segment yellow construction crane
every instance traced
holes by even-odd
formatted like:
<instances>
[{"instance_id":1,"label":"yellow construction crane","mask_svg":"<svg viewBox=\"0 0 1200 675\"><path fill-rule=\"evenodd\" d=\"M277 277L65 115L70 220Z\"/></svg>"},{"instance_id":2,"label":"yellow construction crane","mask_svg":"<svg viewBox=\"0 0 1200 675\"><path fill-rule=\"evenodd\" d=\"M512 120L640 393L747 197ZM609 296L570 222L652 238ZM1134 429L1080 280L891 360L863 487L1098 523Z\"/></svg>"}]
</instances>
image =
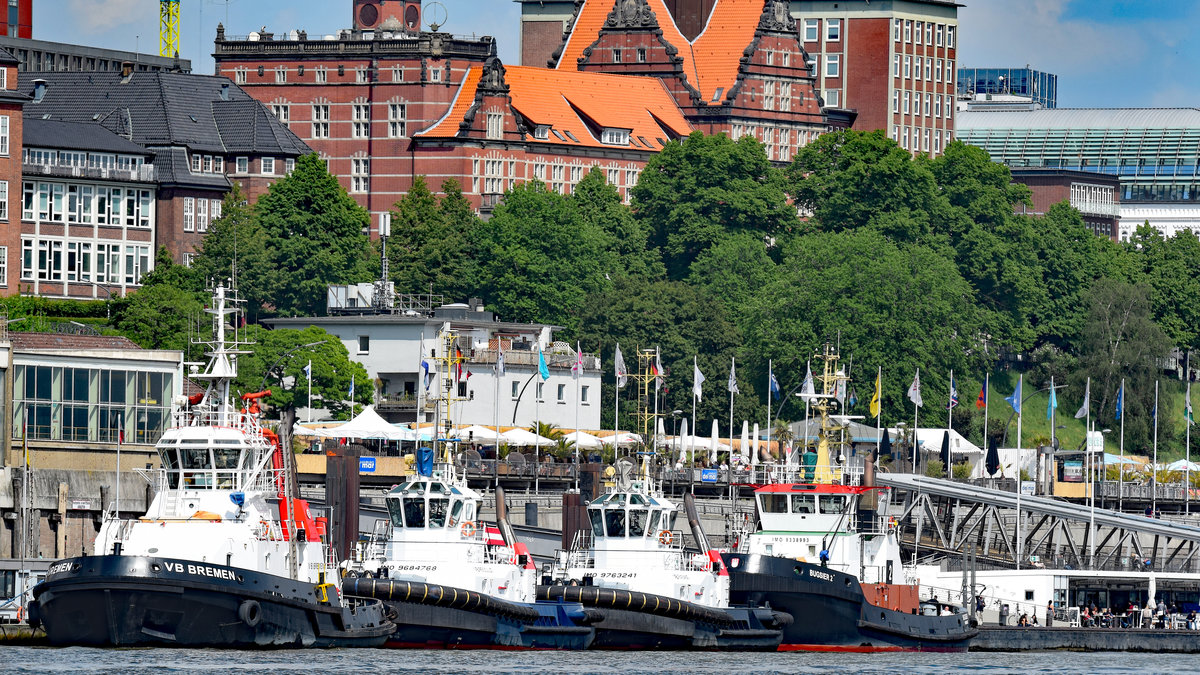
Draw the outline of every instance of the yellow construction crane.
<instances>
[{"instance_id":1,"label":"yellow construction crane","mask_svg":"<svg viewBox=\"0 0 1200 675\"><path fill-rule=\"evenodd\" d=\"M180 40L180 0L160 0L160 42L159 53L161 57L179 58Z\"/></svg>"}]
</instances>

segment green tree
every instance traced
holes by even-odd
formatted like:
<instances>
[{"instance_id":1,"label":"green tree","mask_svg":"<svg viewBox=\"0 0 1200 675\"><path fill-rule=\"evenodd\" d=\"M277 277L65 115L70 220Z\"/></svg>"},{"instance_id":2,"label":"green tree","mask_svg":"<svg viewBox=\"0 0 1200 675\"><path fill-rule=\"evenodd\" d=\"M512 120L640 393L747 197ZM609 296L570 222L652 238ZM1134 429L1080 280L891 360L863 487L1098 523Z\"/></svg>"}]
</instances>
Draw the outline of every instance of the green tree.
<instances>
[{"instance_id":1,"label":"green tree","mask_svg":"<svg viewBox=\"0 0 1200 675\"><path fill-rule=\"evenodd\" d=\"M1108 279L1100 279L1094 283L1085 298L1088 309L1088 316L1082 332L1080 347L1080 363L1082 370L1092 378L1092 391L1095 414L1108 419L1114 419L1116 393L1123 379L1125 383L1123 411L1127 447L1140 451L1147 446L1152 434L1150 413L1154 404L1154 381L1158 374L1157 360L1167 357L1171 344L1163 330L1153 321L1150 297L1152 290L1145 284L1134 284Z\"/></svg>"},{"instance_id":2,"label":"green tree","mask_svg":"<svg viewBox=\"0 0 1200 675\"><path fill-rule=\"evenodd\" d=\"M556 324L568 328L570 335L579 328L578 307L588 294L600 291L619 267L612 237L599 226L580 218L568 199L549 190L540 182L532 181L514 188L496 209L491 219L480 227L480 290L490 306L506 319Z\"/></svg>"},{"instance_id":3,"label":"green tree","mask_svg":"<svg viewBox=\"0 0 1200 675\"><path fill-rule=\"evenodd\" d=\"M254 215L254 209L248 202L240 184L236 182L224 199L221 217L213 221L198 249L192 268L199 280L212 281L234 280L240 297L247 302L247 314L252 317L259 316L270 296L269 286L270 266L265 233Z\"/></svg>"},{"instance_id":4,"label":"green tree","mask_svg":"<svg viewBox=\"0 0 1200 675\"><path fill-rule=\"evenodd\" d=\"M650 245L661 251L670 278L677 280L685 278L693 261L706 249L724 239L728 232L746 231L765 236L795 228L799 225L795 210L787 201L782 173L773 167L767 157L763 145L751 136L745 136L735 142L723 134L709 136L695 132L683 141L670 143L649 160L632 193L632 205L636 217L650 232Z\"/></svg>"},{"instance_id":5,"label":"green tree","mask_svg":"<svg viewBox=\"0 0 1200 675\"><path fill-rule=\"evenodd\" d=\"M323 311L327 287L331 284L363 282L369 278L367 229L369 225L369 215L345 191L316 154L299 157L292 173L271 185L268 193L259 198L255 208L256 217L264 232L269 260L267 301L277 313L285 315L311 315Z\"/></svg>"},{"instance_id":6,"label":"green tree","mask_svg":"<svg viewBox=\"0 0 1200 675\"><path fill-rule=\"evenodd\" d=\"M346 418L349 413L348 391L353 377L355 384L355 402L363 405L372 403L374 393L367 373L361 364L350 360L348 351L338 338L315 326L311 326L302 330L286 329L267 330L260 326L252 324L245 327L242 337L254 346L238 360L239 370L234 386L238 394L260 391L264 386L273 393L262 400L263 406L276 409L283 415L308 405L307 381L303 370L311 358L313 405L328 410L337 418Z\"/></svg>"},{"instance_id":7,"label":"green tree","mask_svg":"<svg viewBox=\"0 0 1200 675\"><path fill-rule=\"evenodd\" d=\"M777 262L771 257L772 252L778 252L778 248L769 248L760 238L749 232L739 232L733 234L701 253L691 267L688 283L704 289L709 296L722 302L731 320L740 325L744 325L744 318L758 292L774 280L777 273Z\"/></svg>"},{"instance_id":8,"label":"green tree","mask_svg":"<svg viewBox=\"0 0 1200 675\"><path fill-rule=\"evenodd\" d=\"M621 272L627 275L660 278L665 272L657 251L649 248L649 234L642 222L634 218L632 212L622 201L621 196L615 187L606 182L603 170L595 166L573 189L569 202L583 222L593 225L606 233L614 244L614 250Z\"/></svg>"},{"instance_id":9,"label":"green tree","mask_svg":"<svg viewBox=\"0 0 1200 675\"><path fill-rule=\"evenodd\" d=\"M1151 290L1150 300L1156 322L1174 345L1184 349L1200 348L1200 240L1191 230L1183 230L1168 239L1156 228L1144 225L1138 227L1129 245L1131 255L1135 260L1138 280L1148 284Z\"/></svg>"},{"instance_id":10,"label":"green tree","mask_svg":"<svg viewBox=\"0 0 1200 675\"><path fill-rule=\"evenodd\" d=\"M142 278L142 288L121 301L113 303L114 311L113 324L118 331L145 349L172 349L184 351L188 358L192 357L189 335L195 335L203 324L204 294L198 275L191 269L174 263L169 252L163 247L158 253L154 270Z\"/></svg>"}]
</instances>

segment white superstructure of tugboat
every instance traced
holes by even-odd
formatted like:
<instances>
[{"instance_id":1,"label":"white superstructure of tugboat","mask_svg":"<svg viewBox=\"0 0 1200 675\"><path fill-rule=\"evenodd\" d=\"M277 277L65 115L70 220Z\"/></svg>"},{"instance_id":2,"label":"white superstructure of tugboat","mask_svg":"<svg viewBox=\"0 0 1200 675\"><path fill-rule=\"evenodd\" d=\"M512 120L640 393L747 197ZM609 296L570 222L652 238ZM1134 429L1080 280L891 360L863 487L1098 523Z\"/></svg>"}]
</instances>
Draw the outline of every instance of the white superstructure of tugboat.
<instances>
[{"instance_id":1,"label":"white superstructure of tugboat","mask_svg":"<svg viewBox=\"0 0 1200 675\"><path fill-rule=\"evenodd\" d=\"M218 285L212 303L214 335L206 371L191 376L207 383L206 391L173 410L173 424L155 445L163 468L143 471L155 493L147 512L139 519L123 520L110 513L97 536L93 556L64 559L51 567L45 581L35 588L30 620L42 624L51 643L110 646L159 645L223 647L284 646L379 646L393 630L377 600L343 597L335 583L332 551L325 541L326 519L313 516L306 501L292 497L287 462L275 434L262 426L257 401L268 392L243 395L241 409L234 407L230 397L240 346L227 339L227 319L237 314L236 301Z\"/></svg>"},{"instance_id":2,"label":"white superstructure of tugboat","mask_svg":"<svg viewBox=\"0 0 1200 675\"><path fill-rule=\"evenodd\" d=\"M786 614L756 607L729 607L729 576L718 552L710 548L688 496L688 519L699 550L689 551L683 547L683 532L676 529L678 506L663 496L649 481L646 459L640 480L623 480L624 485L600 497L586 507L591 530L580 530L571 549L559 552L553 575L555 584L541 588L542 598L578 601L603 612L593 647L615 649L673 648L742 649L775 650L781 639L781 628L791 620Z\"/></svg>"},{"instance_id":3,"label":"white superstructure of tugboat","mask_svg":"<svg viewBox=\"0 0 1200 675\"><path fill-rule=\"evenodd\" d=\"M538 603L536 596L536 568L527 547L515 539L505 517L502 490L497 492L497 525L481 520L482 497L456 476L452 465L444 464L436 471L426 470L392 489L385 497L389 518L381 522L361 555L348 562L343 587L347 592L384 599L396 628L385 646L405 648L475 648L586 649L592 641L593 631L587 624L590 615L577 603Z\"/></svg>"},{"instance_id":4,"label":"white superstructure of tugboat","mask_svg":"<svg viewBox=\"0 0 1200 675\"><path fill-rule=\"evenodd\" d=\"M738 539L733 552L722 554L730 573L731 598L737 602L768 605L792 615L795 621L784 629L781 651L965 651L977 632L960 608L920 603L918 586L906 582L907 571L902 565L897 531L889 514L889 490L874 485L874 466L871 458L852 466L835 448L845 419L829 414L837 402L835 387L845 376L835 370L836 353L825 349L824 393L812 397L821 424L816 453L806 453L803 465L765 467L770 480L754 491L757 527L750 527Z\"/></svg>"}]
</instances>

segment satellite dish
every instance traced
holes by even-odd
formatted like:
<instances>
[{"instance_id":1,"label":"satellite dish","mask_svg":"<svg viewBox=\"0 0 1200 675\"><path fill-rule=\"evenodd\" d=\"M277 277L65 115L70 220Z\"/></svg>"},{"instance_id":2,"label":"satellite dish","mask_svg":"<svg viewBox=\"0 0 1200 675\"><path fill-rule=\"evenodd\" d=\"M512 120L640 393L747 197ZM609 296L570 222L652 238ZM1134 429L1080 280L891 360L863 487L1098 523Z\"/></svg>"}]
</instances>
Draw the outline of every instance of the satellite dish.
<instances>
[{"instance_id":1,"label":"satellite dish","mask_svg":"<svg viewBox=\"0 0 1200 675\"><path fill-rule=\"evenodd\" d=\"M423 10L426 15L427 22L432 32L436 32L446 24L448 16L445 6L439 2L426 3Z\"/></svg>"}]
</instances>

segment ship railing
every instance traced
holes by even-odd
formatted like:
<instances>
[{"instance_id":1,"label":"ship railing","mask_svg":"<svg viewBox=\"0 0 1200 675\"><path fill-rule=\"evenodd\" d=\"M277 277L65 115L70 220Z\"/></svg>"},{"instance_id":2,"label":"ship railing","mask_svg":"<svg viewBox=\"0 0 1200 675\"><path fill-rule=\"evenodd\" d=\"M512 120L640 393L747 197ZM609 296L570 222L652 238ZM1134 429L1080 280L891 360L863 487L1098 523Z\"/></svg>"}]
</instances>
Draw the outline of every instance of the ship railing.
<instances>
[{"instance_id":1,"label":"ship railing","mask_svg":"<svg viewBox=\"0 0 1200 675\"><path fill-rule=\"evenodd\" d=\"M863 466L860 462L849 461L841 464L836 463L818 464L807 466L792 464L774 464L756 465L747 473L750 483L759 484L782 483L795 483L832 482L844 485L861 485L864 471Z\"/></svg>"}]
</instances>

